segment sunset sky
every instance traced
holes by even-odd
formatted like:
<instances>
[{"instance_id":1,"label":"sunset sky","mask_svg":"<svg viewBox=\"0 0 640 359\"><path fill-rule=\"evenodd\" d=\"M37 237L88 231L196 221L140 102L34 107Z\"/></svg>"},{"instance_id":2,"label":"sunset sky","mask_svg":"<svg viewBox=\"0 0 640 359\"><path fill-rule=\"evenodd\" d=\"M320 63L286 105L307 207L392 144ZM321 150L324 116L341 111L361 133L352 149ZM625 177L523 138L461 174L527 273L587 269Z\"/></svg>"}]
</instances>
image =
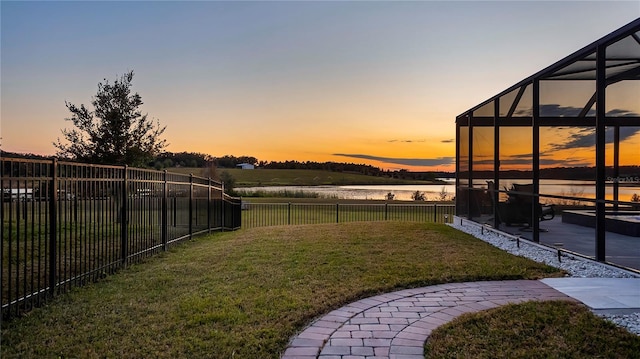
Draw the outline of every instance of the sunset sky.
<instances>
[{"instance_id":1,"label":"sunset sky","mask_svg":"<svg viewBox=\"0 0 640 359\"><path fill-rule=\"evenodd\" d=\"M431 170L452 170L455 156L455 116L640 16L640 1L508 1L314 2L131 1L113 2L1 1L1 133L3 150L51 155L56 152L52 144L70 124L64 101L89 106L99 83L106 79L111 82L130 70L134 70L133 89L143 97L142 111L167 126L168 152L199 152L214 155L249 155L265 161L298 160L368 163L386 169Z\"/></svg>"}]
</instances>

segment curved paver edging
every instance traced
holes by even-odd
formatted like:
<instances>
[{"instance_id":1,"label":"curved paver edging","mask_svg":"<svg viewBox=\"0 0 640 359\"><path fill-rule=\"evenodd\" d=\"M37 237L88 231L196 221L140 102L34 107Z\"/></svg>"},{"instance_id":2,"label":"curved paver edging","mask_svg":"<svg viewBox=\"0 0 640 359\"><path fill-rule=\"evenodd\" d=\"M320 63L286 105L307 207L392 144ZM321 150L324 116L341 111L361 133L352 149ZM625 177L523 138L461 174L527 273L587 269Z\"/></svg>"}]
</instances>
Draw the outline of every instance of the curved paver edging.
<instances>
[{"instance_id":1,"label":"curved paver edging","mask_svg":"<svg viewBox=\"0 0 640 359\"><path fill-rule=\"evenodd\" d=\"M507 304L533 300L575 300L537 280L517 280L515 281L500 281L453 283L404 290L363 299L333 311L315 321L291 340L290 344L281 359L366 359L371 358L424 359L424 343L435 328L450 321L463 313L479 311Z\"/></svg>"}]
</instances>

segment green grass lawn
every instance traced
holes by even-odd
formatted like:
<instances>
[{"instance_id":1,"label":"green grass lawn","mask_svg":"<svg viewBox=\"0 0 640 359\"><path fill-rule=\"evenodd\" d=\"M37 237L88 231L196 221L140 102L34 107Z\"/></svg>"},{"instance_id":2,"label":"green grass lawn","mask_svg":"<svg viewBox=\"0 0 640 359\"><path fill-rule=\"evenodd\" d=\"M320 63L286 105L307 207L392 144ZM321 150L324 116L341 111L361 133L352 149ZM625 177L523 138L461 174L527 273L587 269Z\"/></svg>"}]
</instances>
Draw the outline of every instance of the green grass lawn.
<instances>
[{"instance_id":1,"label":"green grass lawn","mask_svg":"<svg viewBox=\"0 0 640 359\"><path fill-rule=\"evenodd\" d=\"M582 305L564 301L548 301L546 302L527 302L520 304L513 304L480 312L466 314L436 329L428 340L425 346L426 357L435 359L448 358L640 358L640 338L611 323L598 318Z\"/></svg>"},{"instance_id":2,"label":"green grass lawn","mask_svg":"<svg viewBox=\"0 0 640 359\"><path fill-rule=\"evenodd\" d=\"M513 256L445 225L397 222L348 223L255 228L200 237L97 283L58 297L50 305L32 311L22 318L2 323L1 357L86 358L112 357L117 358L277 358L286 347L290 337L303 328L314 318L357 299L402 288L425 286L438 283L482 280L529 279L563 275L559 270L522 258Z\"/></svg>"}]
</instances>

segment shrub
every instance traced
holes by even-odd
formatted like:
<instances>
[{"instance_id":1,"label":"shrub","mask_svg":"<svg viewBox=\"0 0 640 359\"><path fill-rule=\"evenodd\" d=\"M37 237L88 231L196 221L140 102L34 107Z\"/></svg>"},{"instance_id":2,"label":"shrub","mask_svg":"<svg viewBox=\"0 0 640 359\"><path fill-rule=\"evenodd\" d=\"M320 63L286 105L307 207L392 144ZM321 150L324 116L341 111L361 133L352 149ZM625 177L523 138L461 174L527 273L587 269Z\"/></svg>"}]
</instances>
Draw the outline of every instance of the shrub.
<instances>
[{"instance_id":1,"label":"shrub","mask_svg":"<svg viewBox=\"0 0 640 359\"><path fill-rule=\"evenodd\" d=\"M425 201L425 194L422 192L418 190L411 195L411 199L412 199L415 201Z\"/></svg>"}]
</instances>

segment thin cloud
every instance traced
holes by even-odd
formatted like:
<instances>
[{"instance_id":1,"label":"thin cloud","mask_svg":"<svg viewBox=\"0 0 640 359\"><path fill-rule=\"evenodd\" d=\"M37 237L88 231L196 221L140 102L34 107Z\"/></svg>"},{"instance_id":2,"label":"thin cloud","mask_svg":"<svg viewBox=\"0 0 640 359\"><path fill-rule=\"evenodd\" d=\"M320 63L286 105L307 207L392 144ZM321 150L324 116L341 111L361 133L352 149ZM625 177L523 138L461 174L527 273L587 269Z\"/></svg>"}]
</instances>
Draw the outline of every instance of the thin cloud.
<instances>
[{"instance_id":1,"label":"thin cloud","mask_svg":"<svg viewBox=\"0 0 640 359\"><path fill-rule=\"evenodd\" d=\"M361 154L345 154L337 153L333 156L349 157L354 158L372 160L388 163L409 166L432 166L451 165L455 163L455 157L442 157L426 159L424 158L421 159L417 158L393 158L383 157Z\"/></svg>"},{"instance_id":2,"label":"thin cloud","mask_svg":"<svg viewBox=\"0 0 640 359\"><path fill-rule=\"evenodd\" d=\"M454 143L455 141L455 139L444 139L446 140L442 140L441 143Z\"/></svg>"},{"instance_id":3,"label":"thin cloud","mask_svg":"<svg viewBox=\"0 0 640 359\"><path fill-rule=\"evenodd\" d=\"M580 114L583 109L578 107L570 106L562 106L558 104L544 104L540 106L540 117L576 117ZM595 116L595 111L590 109L586 116Z\"/></svg>"},{"instance_id":4,"label":"thin cloud","mask_svg":"<svg viewBox=\"0 0 640 359\"><path fill-rule=\"evenodd\" d=\"M540 107L540 117L577 117L583 110L583 108L572 106L562 106L559 104L542 104ZM606 116L615 117L639 117L640 114L630 110L622 109L613 109L606 113ZM533 113L532 108L523 108L514 113L514 117L531 117ZM586 112L586 117L592 117L596 116L595 108L591 108Z\"/></svg>"},{"instance_id":5,"label":"thin cloud","mask_svg":"<svg viewBox=\"0 0 640 359\"><path fill-rule=\"evenodd\" d=\"M583 128L569 135L567 142L563 143L551 144L551 151L555 151L567 149L586 148L594 147L596 142L596 135L595 128ZM619 140L621 142L633 136L640 131L640 129L636 127L620 127ZM608 127L605 133L605 139L606 143L614 143L614 128Z\"/></svg>"},{"instance_id":6,"label":"thin cloud","mask_svg":"<svg viewBox=\"0 0 640 359\"><path fill-rule=\"evenodd\" d=\"M561 159L553 158L553 153L540 153L540 166L548 167L553 166L573 166L577 167L582 166L590 166L586 158L562 158ZM509 166L532 166L532 154L522 153L524 154L517 154L511 155L507 158L500 158L500 165L506 168ZM486 164L487 162L483 160L481 163Z\"/></svg>"},{"instance_id":7,"label":"thin cloud","mask_svg":"<svg viewBox=\"0 0 640 359\"><path fill-rule=\"evenodd\" d=\"M387 142L392 143L398 143L396 142L405 143L422 143L427 141L423 139L419 140L402 140L394 139Z\"/></svg>"},{"instance_id":8,"label":"thin cloud","mask_svg":"<svg viewBox=\"0 0 640 359\"><path fill-rule=\"evenodd\" d=\"M590 164L584 160L586 159L565 159L559 160L548 158L540 158L540 166L547 167L557 166L574 167L587 166ZM530 158L528 159L511 158L507 159L501 159L500 162L502 170L508 169L509 166L532 166L532 162Z\"/></svg>"},{"instance_id":9,"label":"thin cloud","mask_svg":"<svg viewBox=\"0 0 640 359\"><path fill-rule=\"evenodd\" d=\"M546 154L540 153L540 166L546 167L559 166L568 166L577 167L590 165L587 159L583 158L565 158L559 159L553 158L551 154ZM521 154L517 154L511 155L507 158L501 158L500 160L501 170L508 170L511 166L515 167L532 166L532 154L523 153ZM482 166L495 164L492 156L479 156L474 158L473 164Z\"/></svg>"},{"instance_id":10,"label":"thin cloud","mask_svg":"<svg viewBox=\"0 0 640 359\"><path fill-rule=\"evenodd\" d=\"M607 116L618 117L636 117L640 116L639 114L629 110L621 109L614 109L606 113Z\"/></svg>"}]
</instances>

